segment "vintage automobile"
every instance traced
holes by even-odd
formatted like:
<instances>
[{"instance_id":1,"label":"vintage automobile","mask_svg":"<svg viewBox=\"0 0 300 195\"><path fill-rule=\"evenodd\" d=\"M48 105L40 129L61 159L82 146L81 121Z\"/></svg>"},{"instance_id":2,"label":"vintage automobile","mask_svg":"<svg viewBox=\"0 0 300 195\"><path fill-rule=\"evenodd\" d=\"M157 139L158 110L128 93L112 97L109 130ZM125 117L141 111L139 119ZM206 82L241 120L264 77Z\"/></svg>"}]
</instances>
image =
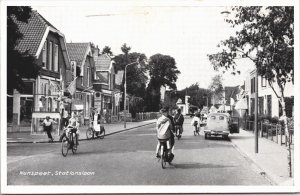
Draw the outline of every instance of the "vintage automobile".
<instances>
[{"instance_id":1,"label":"vintage automobile","mask_svg":"<svg viewBox=\"0 0 300 195\"><path fill-rule=\"evenodd\" d=\"M237 119L237 123L233 121L233 118L227 113L210 113L207 117L207 124L204 128L204 132L205 138L206 139L210 136L221 136L225 139L228 139L229 134L232 133L239 133L239 122Z\"/></svg>"}]
</instances>

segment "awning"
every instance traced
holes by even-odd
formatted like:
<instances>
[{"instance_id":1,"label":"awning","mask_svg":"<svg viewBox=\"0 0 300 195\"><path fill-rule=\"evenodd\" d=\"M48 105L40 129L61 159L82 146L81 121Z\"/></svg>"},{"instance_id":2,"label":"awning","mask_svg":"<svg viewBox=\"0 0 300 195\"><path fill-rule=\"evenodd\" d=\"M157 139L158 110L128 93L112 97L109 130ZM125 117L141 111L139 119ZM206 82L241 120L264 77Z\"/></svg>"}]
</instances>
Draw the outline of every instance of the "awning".
<instances>
[{"instance_id":1,"label":"awning","mask_svg":"<svg viewBox=\"0 0 300 195\"><path fill-rule=\"evenodd\" d=\"M242 98L244 99L240 99L237 103L236 102L235 109L240 109L240 110L244 109L248 109L247 102L246 98Z\"/></svg>"}]
</instances>

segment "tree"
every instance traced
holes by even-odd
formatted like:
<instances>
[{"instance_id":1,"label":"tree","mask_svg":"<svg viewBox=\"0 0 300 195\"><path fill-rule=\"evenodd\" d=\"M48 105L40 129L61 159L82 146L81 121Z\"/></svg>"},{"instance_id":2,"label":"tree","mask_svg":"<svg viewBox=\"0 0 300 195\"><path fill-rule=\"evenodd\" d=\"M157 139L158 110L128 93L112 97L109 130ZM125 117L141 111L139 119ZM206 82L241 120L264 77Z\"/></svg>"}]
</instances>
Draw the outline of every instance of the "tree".
<instances>
[{"instance_id":1,"label":"tree","mask_svg":"<svg viewBox=\"0 0 300 195\"><path fill-rule=\"evenodd\" d=\"M224 98L223 95L223 89L224 91L223 85L222 83L223 79L222 75L217 75L213 77L211 83L208 88L210 92L213 97L213 105L215 104L216 100L220 100L219 101L223 99Z\"/></svg>"},{"instance_id":2,"label":"tree","mask_svg":"<svg viewBox=\"0 0 300 195\"><path fill-rule=\"evenodd\" d=\"M112 56L113 54L113 52L112 52L110 47L109 46L105 46L102 51L102 54L109 54L107 55Z\"/></svg>"},{"instance_id":3,"label":"tree","mask_svg":"<svg viewBox=\"0 0 300 195\"><path fill-rule=\"evenodd\" d=\"M27 23L30 17L32 12L31 7L25 6L8 6L7 9L7 93L12 95L13 89L17 89L21 93L24 89L24 85L23 78L35 78L39 75L40 66L35 63L35 57L30 55L28 51L25 52L21 52L16 49L19 40L23 39L23 34L19 30L18 26L16 23L16 21Z\"/></svg>"},{"instance_id":4,"label":"tree","mask_svg":"<svg viewBox=\"0 0 300 195\"><path fill-rule=\"evenodd\" d=\"M147 66L143 63L143 60L148 58L142 53L136 53L138 52L129 53L131 47L129 47L125 44L123 44L121 48L121 50L125 53L115 56L114 60L115 64L115 69L116 71L125 70L126 65L132 63L137 62L138 59L141 66L142 67L138 67L138 63L134 64L131 65L126 68L127 92L132 98L130 98L130 103L132 99L132 101L141 103L140 98L144 99L146 92L146 84L148 80L148 78L146 75L147 70ZM134 116L135 112L139 112L143 111L143 108L139 103L137 109L131 109L130 107L130 111ZM124 78L122 82L121 89L124 93L124 89L125 77L122 78ZM123 101L124 103L124 98Z\"/></svg>"},{"instance_id":5,"label":"tree","mask_svg":"<svg viewBox=\"0 0 300 195\"><path fill-rule=\"evenodd\" d=\"M193 105L198 107L199 108L203 108L201 107L206 106L207 102L206 96L209 92L209 90L201 88L200 88L198 83L195 83L180 92L184 93L182 94L188 93L186 94L190 96L189 101L189 103Z\"/></svg>"},{"instance_id":6,"label":"tree","mask_svg":"<svg viewBox=\"0 0 300 195\"><path fill-rule=\"evenodd\" d=\"M288 138L290 138L287 124L285 94L284 96L285 86L288 82L294 82L294 7L287 7L276 6L272 7L234 7L231 9L233 13L233 18L225 20L238 29L235 36L232 36L228 39L221 42L218 46L223 49L221 52L209 55L209 59L216 70L223 68L226 70L231 69L234 74L239 73L237 69L236 59L244 58L248 58L255 64L258 74L265 77L276 95L282 107L282 117L284 121L284 126L285 132ZM290 145L291 141L288 139L289 152L288 156L289 162L290 176L291 174L291 154ZM278 89L273 86L277 85Z\"/></svg>"},{"instance_id":7,"label":"tree","mask_svg":"<svg viewBox=\"0 0 300 195\"><path fill-rule=\"evenodd\" d=\"M149 84L147 88L147 107L148 111L157 111L159 110L160 102L160 90L161 86L167 86L171 88L172 89L176 89L176 82L178 78L178 74L180 74L180 72L177 68L175 60L173 57L166 55L158 54L156 54L152 56L151 55L149 64L148 68L149 68L150 81Z\"/></svg>"}]
</instances>

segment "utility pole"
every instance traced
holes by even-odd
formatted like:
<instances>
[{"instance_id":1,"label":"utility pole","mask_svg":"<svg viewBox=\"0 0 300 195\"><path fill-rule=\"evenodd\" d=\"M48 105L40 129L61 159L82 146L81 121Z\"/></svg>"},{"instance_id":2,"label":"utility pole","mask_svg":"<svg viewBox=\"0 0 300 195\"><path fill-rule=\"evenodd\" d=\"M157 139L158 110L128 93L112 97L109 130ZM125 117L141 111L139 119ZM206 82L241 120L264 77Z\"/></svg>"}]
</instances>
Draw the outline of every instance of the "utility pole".
<instances>
[{"instance_id":1,"label":"utility pole","mask_svg":"<svg viewBox=\"0 0 300 195\"><path fill-rule=\"evenodd\" d=\"M255 75L255 88L254 86L255 90L255 115L254 122L255 138L255 153L258 153L258 73L256 68Z\"/></svg>"}]
</instances>

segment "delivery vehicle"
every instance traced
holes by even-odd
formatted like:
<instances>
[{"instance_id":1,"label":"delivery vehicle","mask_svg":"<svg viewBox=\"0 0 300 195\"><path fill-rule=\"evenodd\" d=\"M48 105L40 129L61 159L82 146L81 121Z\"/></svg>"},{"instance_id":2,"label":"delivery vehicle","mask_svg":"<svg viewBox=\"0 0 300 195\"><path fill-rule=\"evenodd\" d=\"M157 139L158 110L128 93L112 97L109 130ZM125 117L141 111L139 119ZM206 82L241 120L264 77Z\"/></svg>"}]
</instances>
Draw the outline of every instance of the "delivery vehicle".
<instances>
[{"instance_id":1,"label":"delivery vehicle","mask_svg":"<svg viewBox=\"0 0 300 195\"><path fill-rule=\"evenodd\" d=\"M227 139L229 138L229 134L234 133L239 133L239 122L238 118L233 118L227 113L210 113L207 117L207 123L205 127L204 126L204 131L205 139L208 139L209 136L221 136L225 139Z\"/></svg>"}]
</instances>

